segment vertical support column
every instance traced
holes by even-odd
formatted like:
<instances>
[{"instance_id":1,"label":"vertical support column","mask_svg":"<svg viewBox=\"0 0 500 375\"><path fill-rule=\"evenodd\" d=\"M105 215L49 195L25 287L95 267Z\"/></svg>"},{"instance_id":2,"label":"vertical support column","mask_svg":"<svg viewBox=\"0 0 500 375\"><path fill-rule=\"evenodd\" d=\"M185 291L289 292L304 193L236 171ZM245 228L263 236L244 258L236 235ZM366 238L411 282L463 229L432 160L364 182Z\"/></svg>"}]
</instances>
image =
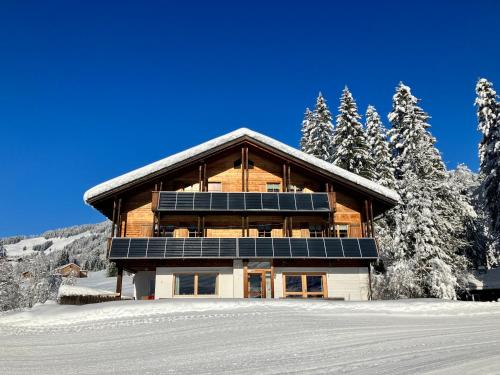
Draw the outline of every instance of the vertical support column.
<instances>
[{"instance_id":1,"label":"vertical support column","mask_svg":"<svg viewBox=\"0 0 500 375\"><path fill-rule=\"evenodd\" d=\"M241 168L242 184L241 191L244 192L245 192L245 164L246 166L245 159L245 150L244 146L242 146L241 151Z\"/></svg>"},{"instance_id":2,"label":"vertical support column","mask_svg":"<svg viewBox=\"0 0 500 375\"><path fill-rule=\"evenodd\" d=\"M202 237L203 237L203 235L201 231L201 217L199 214L197 217L197 236Z\"/></svg>"},{"instance_id":3,"label":"vertical support column","mask_svg":"<svg viewBox=\"0 0 500 375\"><path fill-rule=\"evenodd\" d=\"M288 217L286 216L284 216L283 223L283 237L288 237L288 229L287 225L288 219L287 221Z\"/></svg>"},{"instance_id":4,"label":"vertical support column","mask_svg":"<svg viewBox=\"0 0 500 375\"><path fill-rule=\"evenodd\" d=\"M368 200L366 199L364 200L365 222L363 237L369 237L369 219L368 204Z\"/></svg>"},{"instance_id":5,"label":"vertical support column","mask_svg":"<svg viewBox=\"0 0 500 375\"><path fill-rule=\"evenodd\" d=\"M293 217L291 216L287 219L289 219L288 226L289 235L287 236L292 237L293 237Z\"/></svg>"},{"instance_id":6,"label":"vertical support column","mask_svg":"<svg viewBox=\"0 0 500 375\"><path fill-rule=\"evenodd\" d=\"M372 286L371 263L369 263L368 266L368 274L369 288L369 292L368 299L371 300L372 300Z\"/></svg>"},{"instance_id":7,"label":"vertical support column","mask_svg":"<svg viewBox=\"0 0 500 375\"><path fill-rule=\"evenodd\" d=\"M205 226L205 216L202 216L201 219L202 235L203 237L207 237L207 232Z\"/></svg>"},{"instance_id":8,"label":"vertical support column","mask_svg":"<svg viewBox=\"0 0 500 375\"><path fill-rule=\"evenodd\" d=\"M112 222L112 226L111 237L115 237L116 229L116 222L115 224L116 216L116 210L117 206L116 197L113 202L113 207Z\"/></svg>"},{"instance_id":9,"label":"vertical support column","mask_svg":"<svg viewBox=\"0 0 500 375\"><path fill-rule=\"evenodd\" d=\"M249 218L250 217L246 216L246 237L250 237L249 226Z\"/></svg>"},{"instance_id":10,"label":"vertical support column","mask_svg":"<svg viewBox=\"0 0 500 375\"><path fill-rule=\"evenodd\" d=\"M206 163L207 162L203 161L203 191L208 191L208 181L207 170Z\"/></svg>"},{"instance_id":11,"label":"vertical support column","mask_svg":"<svg viewBox=\"0 0 500 375\"><path fill-rule=\"evenodd\" d=\"M287 192L288 191L287 176L287 168L286 163L283 163L282 178L282 190L283 192Z\"/></svg>"},{"instance_id":12,"label":"vertical support column","mask_svg":"<svg viewBox=\"0 0 500 375\"><path fill-rule=\"evenodd\" d=\"M372 199L370 199L369 204L370 217L371 227L371 236L374 237L375 237L374 222L373 207L373 203Z\"/></svg>"},{"instance_id":13,"label":"vertical support column","mask_svg":"<svg viewBox=\"0 0 500 375\"><path fill-rule=\"evenodd\" d=\"M287 190L289 190L292 184L291 183L291 167L289 163L286 164L288 164L287 167L287 180L288 178L287 186Z\"/></svg>"},{"instance_id":14,"label":"vertical support column","mask_svg":"<svg viewBox=\"0 0 500 375\"><path fill-rule=\"evenodd\" d=\"M118 226L117 230L116 237L121 237L122 235L122 229L121 214L121 210L122 200L121 197L118 201L117 216L117 220Z\"/></svg>"},{"instance_id":15,"label":"vertical support column","mask_svg":"<svg viewBox=\"0 0 500 375\"><path fill-rule=\"evenodd\" d=\"M242 215L241 218L241 223L242 235L240 236L245 237L245 216Z\"/></svg>"},{"instance_id":16,"label":"vertical support column","mask_svg":"<svg viewBox=\"0 0 500 375\"><path fill-rule=\"evenodd\" d=\"M117 264L117 275L116 294L117 294L115 298L117 300L121 300L122 287L123 271L123 267L121 264Z\"/></svg>"},{"instance_id":17,"label":"vertical support column","mask_svg":"<svg viewBox=\"0 0 500 375\"><path fill-rule=\"evenodd\" d=\"M247 193L249 190L249 153L248 146L245 146L245 168L246 172L245 190Z\"/></svg>"},{"instance_id":18,"label":"vertical support column","mask_svg":"<svg viewBox=\"0 0 500 375\"><path fill-rule=\"evenodd\" d=\"M203 161L200 161L198 167L198 181L199 187L198 191L202 192L203 190Z\"/></svg>"}]
</instances>

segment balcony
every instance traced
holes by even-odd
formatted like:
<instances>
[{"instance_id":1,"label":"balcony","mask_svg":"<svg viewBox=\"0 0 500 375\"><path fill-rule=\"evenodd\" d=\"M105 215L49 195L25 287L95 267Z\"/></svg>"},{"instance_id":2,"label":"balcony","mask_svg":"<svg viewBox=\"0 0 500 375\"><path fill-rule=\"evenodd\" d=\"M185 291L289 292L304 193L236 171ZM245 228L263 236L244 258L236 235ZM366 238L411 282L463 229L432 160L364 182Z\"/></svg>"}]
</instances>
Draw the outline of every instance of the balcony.
<instances>
[{"instance_id":1,"label":"balcony","mask_svg":"<svg viewBox=\"0 0 500 375\"><path fill-rule=\"evenodd\" d=\"M260 213L272 212L273 213L330 213L333 209L332 201L330 202L328 193L269 193L247 192L177 192L161 191L159 192L153 192L153 210L159 212L167 212L171 213L175 212L184 213L190 212L203 213L215 213L219 212L224 213L230 212L237 213L249 212Z\"/></svg>"},{"instance_id":2,"label":"balcony","mask_svg":"<svg viewBox=\"0 0 500 375\"><path fill-rule=\"evenodd\" d=\"M378 258L378 251L375 239L371 238L335 238L331 237L317 238L292 238L288 237L274 238L252 238L248 237L234 238L209 238L205 237L191 238L168 238L149 237L145 238L112 238L109 255L109 260L128 259L191 259L195 258L202 259L241 259L262 258L291 259L374 259Z\"/></svg>"}]
</instances>

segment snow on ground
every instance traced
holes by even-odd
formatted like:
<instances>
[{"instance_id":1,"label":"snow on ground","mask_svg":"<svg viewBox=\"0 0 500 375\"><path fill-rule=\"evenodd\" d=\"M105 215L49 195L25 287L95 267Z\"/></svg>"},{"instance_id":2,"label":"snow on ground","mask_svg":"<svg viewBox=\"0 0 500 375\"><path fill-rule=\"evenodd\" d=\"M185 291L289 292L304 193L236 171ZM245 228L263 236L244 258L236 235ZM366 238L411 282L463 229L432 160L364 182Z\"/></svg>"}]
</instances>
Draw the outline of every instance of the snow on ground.
<instances>
[{"instance_id":1,"label":"snow on ground","mask_svg":"<svg viewBox=\"0 0 500 375\"><path fill-rule=\"evenodd\" d=\"M63 369L66 374L159 373L225 373L230 374L257 373L271 374L292 372L309 373L400 374L416 373L439 374L500 374L500 303L449 302L426 300L357 302L288 300L195 300L177 299L154 301L123 301L81 306L48 304L37 306L29 311L0 314L0 374L57 374Z\"/></svg>"},{"instance_id":2,"label":"snow on ground","mask_svg":"<svg viewBox=\"0 0 500 375\"><path fill-rule=\"evenodd\" d=\"M116 288L116 277L106 277L106 270L94 272L88 272L88 277L76 279L76 285L78 286L108 291L111 292L115 292ZM122 283L122 295L131 297L134 295L133 288L133 277L124 273Z\"/></svg>"},{"instance_id":3,"label":"snow on ground","mask_svg":"<svg viewBox=\"0 0 500 375\"><path fill-rule=\"evenodd\" d=\"M58 237L46 239L45 237L36 237L24 239L17 243L13 244L4 245L5 249L6 247L8 257L20 257L25 256L34 252L33 247L34 246L43 244L51 240L53 243L50 247L45 250L45 253L49 253L58 250L62 250L66 246L78 239L84 237L92 235L92 231L88 231L73 236L65 237Z\"/></svg>"}]
</instances>

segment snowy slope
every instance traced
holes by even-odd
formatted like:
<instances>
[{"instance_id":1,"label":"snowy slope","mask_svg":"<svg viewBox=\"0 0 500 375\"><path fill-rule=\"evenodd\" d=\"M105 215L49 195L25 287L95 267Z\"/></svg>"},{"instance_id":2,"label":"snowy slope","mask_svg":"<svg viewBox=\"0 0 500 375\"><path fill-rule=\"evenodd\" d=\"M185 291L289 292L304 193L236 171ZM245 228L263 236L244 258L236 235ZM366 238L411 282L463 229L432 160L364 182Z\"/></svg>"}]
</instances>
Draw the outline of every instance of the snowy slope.
<instances>
[{"instance_id":1,"label":"snowy slope","mask_svg":"<svg viewBox=\"0 0 500 375\"><path fill-rule=\"evenodd\" d=\"M163 300L159 301L127 301L81 306L42 305L27 311L0 315L0 335L2 343L0 354L0 374L36 373L41 374L59 373L63 367L66 374L207 373L245 374L307 373L403 374L414 373L451 374L500 374L500 303L450 302L427 300L356 302L325 301Z\"/></svg>"},{"instance_id":2,"label":"snowy slope","mask_svg":"<svg viewBox=\"0 0 500 375\"><path fill-rule=\"evenodd\" d=\"M13 244L4 245L7 251L8 257L22 257L34 253L33 246L41 245L49 241L53 241L53 244L45 250L45 253L50 253L54 251L61 250L66 246L70 244L76 240L83 237L87 237L93 234L90 230L89 231L72 236L66 237L57 237L46 239L48 238L42 237L43 236L24 239L17 243Z\"/></svg>"}]
</instances>

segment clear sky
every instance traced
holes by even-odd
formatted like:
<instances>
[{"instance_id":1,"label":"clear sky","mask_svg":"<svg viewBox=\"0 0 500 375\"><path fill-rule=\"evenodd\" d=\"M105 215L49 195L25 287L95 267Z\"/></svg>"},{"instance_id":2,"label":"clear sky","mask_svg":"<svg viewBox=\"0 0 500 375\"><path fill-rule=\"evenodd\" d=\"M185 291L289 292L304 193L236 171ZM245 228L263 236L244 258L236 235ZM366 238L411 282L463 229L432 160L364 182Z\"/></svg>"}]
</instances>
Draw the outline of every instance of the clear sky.
<instances>
[{"instance_id":1,"label":"clear sky","mask_svg":"<svg viewBox=\"0 0 500 375\"><path fill-rule=\"evenodd\" d=\"M412 87L422 106L432 117L432 130L449 168L463 162L475 170L478 166L476 121L473 103L475 82L483 76L494 82L500 91L500 1L433 1L405 2L346 1L260 2L212 2L40 1L1 1L0 9L0 236L38 233L47 229L103 220L103 216L82 202L82 192L98 183L244 125L294 146L298 146L301 122L305 108L314 104L318 91L322 91L335 116L342 88L348 84L363 114L368 104L376 106L386 123L395 86L401 81Z\"/></svg>"}]
</instances>

